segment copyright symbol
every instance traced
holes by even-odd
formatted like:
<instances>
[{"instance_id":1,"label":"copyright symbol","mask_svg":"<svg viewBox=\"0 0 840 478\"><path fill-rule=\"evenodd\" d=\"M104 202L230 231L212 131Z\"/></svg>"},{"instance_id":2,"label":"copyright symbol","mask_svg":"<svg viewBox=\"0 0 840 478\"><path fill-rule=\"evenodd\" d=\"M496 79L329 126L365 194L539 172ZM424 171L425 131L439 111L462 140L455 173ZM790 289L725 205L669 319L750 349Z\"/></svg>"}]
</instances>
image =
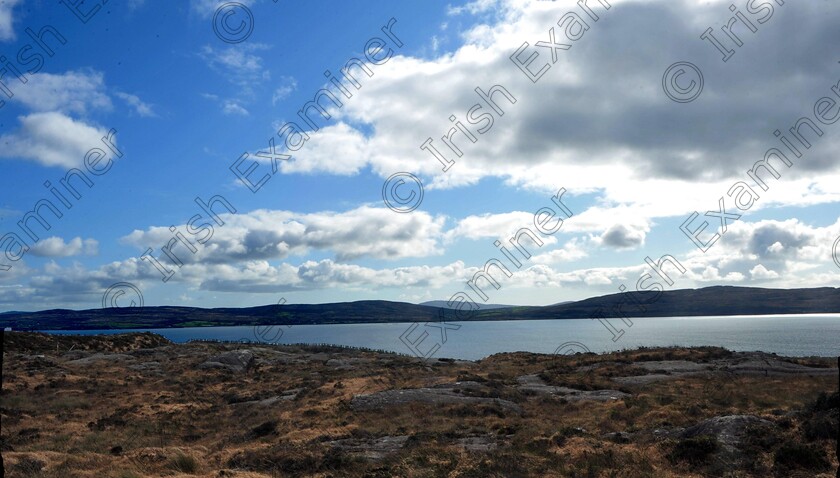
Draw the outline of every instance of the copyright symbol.
<instances>
[{"instance_id":1,"label":"copyright symbol","mask_svg":"<svg viewBox=\"0 0 840 478\"><path fill-rule=\"evenodd\" d=\"M671 65L664 73L662 79L663 90L670 99L679 103L687 103L695 100L702 93L704 82L702 73L698 67L689 62L678 62ZM689 77L685 79L679 79L684 75Z\"/></svg>"},{"instance_id":2,"label":"copyright symbol","mask_svg":"<svg viewBox=\"0 0 840 478\"><path fill-rule=\"evenodd\" d=\"M702 393L704 399L713 403L730 406L732 402L741 386L735 373L727 369L720 369L708 375L703 383L702 388Z\"/></svg>"},{"instance_id":3,"label":"copyright symbol","mask_svg":"<svg viewBox=\"0 0 840 478\"><path fill-rule=\"evenodd\" d=\"M570 357L576 356L579 354L588 354L592 353L587 346L579 342L570 341L562 344L556 348L552 357L555 366L559 366L564 368L571 365L570 362L560 358L561 356ZM590 364L584 371L580 370L582 365L587 362L576 359L576 372L581 372L581 380L590 380L596 368Z\"/></svg>"},{"instance_id":4,"label":"copyright symbol","mask_svg":"<svg viewBox=\"0 0 840 478\"><path fill-rule=\"evenodd\" d=\"M249 38L253 31L254 27L254 17L250 9L246 6L237 2L230 2L222 5L216 10L213 19L213 28L218 38L227 43L234 44L242 42ZM240 17L237 24L236 20L231 20L232 15Z\"/></svg>"},{"instance_id":5,"label":"copyright symbol","mask_svg":"<svg viewBox=\"0 0 840 478\"><path fill-rule=\"evenodd\" d=\"M423 185L417 177L409 173L400 172L393 175L388 178L383 185L382 194L383 199L387 207L393 211L399 213L407 213L412 211L419 207L422 202L424 195Z\"/></svg>"},{"instance_id":6,"label":"copyright symbol","mask_svg":"<svg viewBox=\"0 0 840 478\"><path fill-rule=\"evenodd\" d=\"M102 308L119 308L124 307L119 304L119 299L128 292L134 296L128 307L143 307L144 303L144 299L142 293L138 287L130 283L124 282L120 282L114 284L107 289L104 294L102 300Z\"/></svg>"},{"instance_id":7,"label":"copyright symbol","mask_svg":"<svg viewBox=\"0 0 840 478\"><path fill-rule=\"evenodd\" d=\"M838 237L835 241L832 248L832 256L834 263L838 266L836 267L840 268L840 254L838 254L838 250L840 250L840 237Z\"/></svg>"}]
</instances>

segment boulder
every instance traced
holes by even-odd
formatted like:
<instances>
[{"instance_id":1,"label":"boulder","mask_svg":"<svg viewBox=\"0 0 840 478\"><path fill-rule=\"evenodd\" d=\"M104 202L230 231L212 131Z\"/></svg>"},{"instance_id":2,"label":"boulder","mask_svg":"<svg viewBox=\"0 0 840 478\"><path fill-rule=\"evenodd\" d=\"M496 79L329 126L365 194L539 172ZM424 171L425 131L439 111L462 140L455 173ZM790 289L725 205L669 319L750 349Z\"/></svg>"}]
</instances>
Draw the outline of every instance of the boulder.
<instances>
[{"instance_id":1,"label":"boulder","mask_svg":"<svg viewBox=\"0 0 840 478\"><path fill-rule=\"evenodd\" d=\"M519 390L535 394L542 394L558 396L570 401L582 401L586 400L601 401L609 401L616 400L630 396L630 395L624 392L609 389L588 391L575 389L567 387L554 386L546 384L538 375L533 374L517 377L518 386Z\"/></svg>"},{"instance_id":2,"label":"boulder","mask_svg":"<svg viewBox=\"0 0 840 478\"><path fill-rule=\"evenodd\" d=\"M603 435L604 438L609 440L615 443L624 444L630 443L632 438L632 434L625 432L614 432Z\"/></svg>"},{"instance_id":3,"label":"boulder","mask_svg":"<svg viewBox=\"0 0 840 478\"><path fill-rule=\"evenodd\" d=\"M751 433L756 433L760 430L766 431L771 429L776 426L770 421L751 415L731 415L715 417L701 422L693 426L686 428L680 435L681 438L691 438L699 436L714 436L721 444L725 448L731 451L738 447L747 437Z\"/></svg>"},{"instance_id":4,"label":"boulder","mask_svg":"<svg viewBox=\"0 0 840 478\"><path fill-rule=\"evenodd\" d=\"M227 352L214 356L199 364L198 368L203 369L220 368L229 370L235 372L245 372L253 363L255 358L253 353L249 350L236 350Z\"/></svg>"},{"instance_id":5,"label":"boulder","mask_svg":"<svg viewBox=\"0 0 840 478\"><path fill-rule=\"evenodd\" d=\"M717 443L712 449L706 451L710 453L708 460L712 467L718 469L724 469L743 467L754 459L755 444L772 440L776 426L773 422L751 415L730 415L715 417L701 422L685 429L677 436L683 440L681 443L690 443L693 448L705 443ZM709 439L713 441L703 441Z\"/></svg>"},{"instance_id":6,"label":"boulder","mask_svg":"<svg viewBox=\"0 0 840 478\"><path fill-rule=\"evenodd\" d=\"M379 438L367 439L363 439L351 438L325 442L326 445L343 453L348 453L361 456L371 460L380 460L399 451L405 444L409 437L407 436L384 436Z\"/></svg>"},{"instance_id":7,"label":"boulder","mask_svg":"<svg viewBox=\"0 0 840 478\"><path fill-rule=\"evenodd\" d=\"M105 362L113 364L125 361L132 361L136 359L133 356L125 354L96 353L87 357L71 360L66 363L69 365L78 365L85 366L90 365L95 362Z\"/></svg>"},{"instance_id":8,"label":"boulder","mask_svg":"<svg viewBox=\"0 0 840 478\"><path fill-rule=\"evenodd\" d=\"M522 414L522 407L508 400L486 396L476 396L481 385L473 382L456 382L451 384L443 384L428 388L404 389L388 390L366 395L355 395L351 401L351 407L355 410L369 410L415 402L431 404L477 404L494 405L511 412L518 414Z\"/></svg>"}]
</instances>

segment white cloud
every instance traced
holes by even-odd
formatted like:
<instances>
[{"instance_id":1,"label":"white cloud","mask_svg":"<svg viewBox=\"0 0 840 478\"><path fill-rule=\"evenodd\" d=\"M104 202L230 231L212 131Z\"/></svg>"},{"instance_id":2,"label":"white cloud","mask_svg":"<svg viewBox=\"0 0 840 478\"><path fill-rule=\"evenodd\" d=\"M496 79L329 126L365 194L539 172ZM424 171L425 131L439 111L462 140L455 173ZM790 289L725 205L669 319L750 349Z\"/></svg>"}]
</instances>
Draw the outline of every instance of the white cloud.
<instances>
[{"instance_id":1,"label":"white cloud","mask_svg":"<svg viewBox=\"0 0 840 478\"><path fill-rule=\"evenodd\" d=\"M287 97L293 92L297 89L297 81L292 77L283 76L280 78L281 84L275 90L272 96L272 105L276 105L279 101L280 102Z\"/></svg>"},{"instance_id":2,"label":"white cloud","mask_svg":"<svg viewBox=\"0 0 840 478\"><path fill-rule=\"evenodd\" d=\"M814 101L838 82L835 73L811 63L834 55L825 39L833 38L840 11L815 3L790 8L780 7L759 34L762 47L749 54L742 50L728 63L721 62L716 50L697 38L708 26L732 15L719 3L616 0L608 11L595 1L589 5L601 18L593 23L573 1L540 2L508 0L474 2L452 9L452 14L479 14L496 8L500 18L476 25L462 36L467 43L457 50L428 59L396 55L387 64L374 67L374 77L363 79L363 87L337 111L336 121L358 126L330 138L325 129L311 134L313 140L322 135L319 151L308 151L308 143L284 170L352 174L367 166L384 178L401 170L423 175L429 190L474 184L483 177L501 177L508 185L551 192L564 185L572 194L596 193L597 211L611 219L599 218L598 235L613 228L618 244L640 246L654 218L681 216L702 208L710 208L769 148L781 145L771 132L777 127L785 131L799 117L812 114ZM796 163L762 200L754 210L780 204L813 204L840 201L840 160L832 153L840 143L836 135L825 134L803 160ZM535 85L508 58L526 40L539 56L533 67L550 62L549 50L533 47L567 11L575 11L588 20L590 28ZM661 77L668 64L686 57L703 65L708 84L701 98L689 105L674 104L662 92ZM474 88L486 89L501 84L518 100L512 105L499 94L495 97L505 115L495 115L492 128L483 135L465 120L467 109L480 102ZM479 139L474 145L458 132L454 139L465 156L459 158L439 140L452 126L448 118L454 113ZM349 137L365 151L353 157L352 167L336 169L333 155ZM428 136L456 163L447 173L428 152L419 148ZM800 37L792 44L786 32L794 30L805 24L813 34ZM787 101L770 101L781 94ZM812 71L806 78L797 72Z\"/></svg>"},{"instance_id":3,"label":"white cloud","mask_svg":"<svg viewBox=\"0 0 840 478\"><path fill-rule=\"evenodd\" d=\"M20 3L20 0L0 0L0 40L7 41L14 40L16 37L13 26L14 20L12 11L17 4Z\"/></svg>"},{"instance_id":4,"label":"white cloud","mask_svg":"<svg viewBox=\"0 0 840 478\"><path fill-rule=\"evenodd\" d=\"M423 227L408 220L389 229L376 219L378 212L362 209L341 213L296 214L274 211L253 211L236 223L236 216L222 216L228 224L218 230L209 244L219 244L198 261L188 261L186 255L178 254L186 262L169 283L206 291L254 294L337 289L382 297L382 289L398 289L400 294L423 294L447 298L458 291L468 291L466 284L484 264L465 265L462 261L439 265L376 268L342 262L354 257L411 257L411 248L435 247L433 237L442 237L437 225L424 221L434 231L416 232ZM676 257L688 270L682 275L671 268L666 270L676 283L666 289L682 289L724 283L749 286L750 281L772 281L776 287L813 287L838 282L840 276L830 259L830 249L840 227L840 221L825 227L808 226L796 220L764 221L733 225L725 247L714 248L705 254L696 251ZM529 301L520 291L529 291L529 297L539 296L549 304L565 298L579 298L618 292L621 283L633 291L639 276L651 271L645 263L614 267L594 267L566 270L561 265L582 253L583 245L573 239L563 247L536 256L519 270L510 265L513 276L508 278L499 272L494 273L503 288L498 291L488 287L487 294L494 298L518 298L520 303ZM41 271L31 271L0 283L0 304L14 304L32 300L76 302L81 297L96 298L113 282L160 283L161 275L149 263L132 258L88 270L77 264L70 267L49 264ZM157 248L172 236L163 228L154 228L146 232L136 231L124 240L143 249L147 244ZM336 253L337 259L304 260L296 265L288 262L274 264L269 260L303 254L309 249L330 250ZM784 258L758 257L766 253L767 242L784 244ZM60 256L61 247L56 247L54 255ZM507 265L500 253L495 255Z\"/></svg>"},{"instance_id":5,"label":"white cloud","mask_svg":"<svg viewBox=\"0 0 840 478\"><path fill-rule=\"evenodd\" d=\"M536 264L541 264L550 265L579 260L590 256L581 243L577 238L569 241L562 247L550 250L541 254L535 255L530 261Z\"/></svg>"},{"instance_id":6,"label":"white cloud","mask_svg":"<svg viewBox=\"0 0 840 478\"><path fill-rule=\"evenodd\" d=\"M15 94L13 100L20 102L34 112L56 112L85 114L93 110L109 110L113 107L111 101L105 92L105 85L103 73L90 70L67 71L62 74L39 73L28 77L28 82L14 90Z\"/></svg>"},{"instance_id":7,"label":"white cloud","mask_svg":"<svg viewBox=\"0 0 840 478\"><path fill-rule=\"evenodd\" d=\"M223 103L223 108L222 110L224 114L231 115L248 116L249 112L237 102L233 100L225 100Z\"/></svg>"},{"instance_id":8,"label":"white cloud","mask_svg":"<svg viewBox=\"0 0 840 478\"><path fill-rule=\"evenodd\" d=\"M282 259L292 255L302 256L313 250L332 251L338 261L347 261L365 257L388 259L431 256L440 254L439 241L442 235L443 218L436 218L426 213L417 211L409 215L395 214L388 209L365 206L341 213L327 212L300 214L287 211L256 210L248 213L222 216L226 224L216 229L211 240L194 255L182 247L178 256L184 262L222 263L229 264L252 260ZM148 247L157 248L165 244L173 237L168 227L152 227L145 231L136 230L121 240L142 250Z\"/></svg>"},{"instance_id":9,"label":"white cloud","mask_svg":"<svg viewBox=\"0 0 840 478\"><path fill-rule=\"evenodd\" d=\"M262 58L256 52L269 49L269 45L249 42L217 48L207 45L202 48L200 54L209 67L218 73L236 88L236 93L230 95L231 97L221 102L222 112L229 115L249 115L245 105L253 102L256 98L255 87L271 79L270 71L264 66ZM204 94L206 98L211 99L219 96Z\"/></svg>"},{"instance_id":10,"label":"white cloud","mask_svg":"<svg viewBox=\"0 0 840 478\"><path fill-rule=\"evenodd\" d=\"M517 231L523 228L534 229L534 214L522 211L515 211L507 213L472 215L460 220L455 228L447 232L447 237L451 240L458 238L465 238L474 240L483 239L497 239L510 237ZM557 242L554 238L550 237L548 242Z\"/></svg>"},{"instance_id":11,"label":"white cloud","mask_svg":"<svg viewBox=\"0 0 840 478\"><path fill-rule=\"evenodd\" d=\"M66 243L63 238L57 237L49 237L38 242L31 248L30 253L36 256L43 257L68 257L82 255L86 255L90 256L98 254L98 241L91 239L84 239L77 237Z\"/></svg>"},{"instance_id":12,"label":"white cloud","mask_svg":"<svg viewBox=\"0 0 840 478\"><path fill-rule=\"evenodd\" d=\"M101 138L106 136L107 130L103 128L92 126L56 112L34 113L18 118L22 126L13 133L0 136L0 157L31 160L46 166L56 166L66 168L79 167L83 165L85 154L92 148L101 145Z\"/></svg>"},{"instance_id":13,"label":"white cloud","mask_svg":"<svg viewBox=\"0 0 840 478\"><path fill-rule=\"evenodd\" d=\"M218 8L225 4L232 3L227 0L190 0L190 4L193 11L203 17L212 17ZM236 2L250 7L256 2L253 0L239 0Z\"/></svg>"},{"instance_id":14,"label":"white cloud","mask_svg":"<svg viewBox=\"0 0 840 478\"><path fill-rule=\"evenodd\" d=\"M206 290L227 291L247 291L256 289L268 292L299 289L325 289L329 288L358 289L403 288L440 288L454 280L462 279L465 273L463 263L458 262L444 266L418 266L389 269L375 269L354 265L336 263L330 260L308 261L295 268L287 265L279 268L273 268L264 263L251 264L248 270L235 270L230 276L214 276L214 279L204 281L201 287Z\"/></svg>"},{"instance_id":15,"label":"white cloud","mask_svg":"<svg viewBox=\"0 0 840 478\"><path fill-rule=\"evenodd\" d=\"M611 227L600 236L599 241L604 246L620 250L631 249L637 248L644 245L645 238L647 232L647 228L642 229L629 227L622 224L616 224Z\"/></svg>"},{"instance_id":16,"label":"white cloud","mask_svg":"<svg viewBox=\"0 0 840 478\"><path fill-rule=\"evenodd\" d=\"M418 266L376 269L356 265L342 264L327 259L319 261L307 261L297 266L285 263L274 266L265 261L246 261L238 265L216 264L186 264L169 284L178 283L206 291L256 294L339 288L351 290L377 290L385 288L429 290L449 287L465 279L469 272L461 261L441 266ZM90 271L77 263L66 268L52 262L32 276L28 285L17 284L0 288L0 304L12 304L38 300L40 304L68 301L73 303L100 297L103 290L116 281L127 281L137 284L160 282L160 274L147 263L134 258L121 262L115 262Z\"/></svg>"},{"instance_id":17,"label":"white cloud","mask_svg":"<svg viewBox=\"0 0 840 478\"><path fill-rule=\"evenodd\" d=\"M217 48L207 45L202 48L200 55L210 67L217 71L232 83L243 88L250 88L255 84L270 79L270 72L265 67L262 59L256 52L269 49L269 45L254 43L245 43Z\"/></svg>"},{"instance_id":18,"label":"white cloud","mask_svg":"<svg viewBox=\"0 0 840 478\"><path fill-rule=\"evenodd\" d=\"M498 7L500 2L497 0L475 0L458 7L449 6L447 12L450 15L459 15L465 12L468 12L473 15L491 10Z\"/></svg>"},{"instance_id":19,"label":"white cloud","mask_svg":"<svg viewBox=\"0 0 840 478\"><path fill-rule=\"evenodd\" d=\"M687 255L684 264L693 271L689 276L693 280L708 282L724 280L732 274L741 281L750 276L753 280L775 280L782 287L807 287L825 285L825 273L820 271L832 267L831 248L840 228L840 220L826 227L810 226L796 219L782 220L765 220L754 222L739 221L729 225L729 229L715 245L705 253L693 248Z\"/></svg>"},{"instance_id":20,"label":"white cloud","mask_svg":"<svg viewBox=\"0 0 840 478\"><path fill-rule=\"evenodd\" d=\"M138 96L121 92L118 92L114 94L125 102L125 103L134 108L135 113L142 117L153 117L157 116L154 111L151 105L144 103Z\"/></svg>"},{"instance_id":21,"label":"white cloud","mask_svg":"<svg viewBox=\"0 0 840 478\"><path fill-rule=\"evenodd\" d=\"M750 274L753 279L758 280L777 279L780 275L774 271L766 269L763 265L759 264L750 270Z\"/></svg>"},{"instance_id":22,"label":"white cloud","mask_svg":"<svg viewBox=\"0 0 840 478\"><path fill-rule=\"evenodd\" d=\"M367 164L371 150L371 146L363 134L344 123L340 123L322 128L316 133L308 133L311 138L302 149L294 154L292 160L281 162L281 171L285 173L312 173L327 172L333 174L348 175L357 173Z\"/></svg>"},{"instance_id":23,"label":"white cloud","mask_svg":"<svg viewBox=\"0 0 840 478\"><path fill-rule=\"evenodd\" d=\"M771 253L779 253L783 251L785 247L781 244L782 243L777 241L771 245L767 248L767 251Z\"/></svg>"}]
</instances>

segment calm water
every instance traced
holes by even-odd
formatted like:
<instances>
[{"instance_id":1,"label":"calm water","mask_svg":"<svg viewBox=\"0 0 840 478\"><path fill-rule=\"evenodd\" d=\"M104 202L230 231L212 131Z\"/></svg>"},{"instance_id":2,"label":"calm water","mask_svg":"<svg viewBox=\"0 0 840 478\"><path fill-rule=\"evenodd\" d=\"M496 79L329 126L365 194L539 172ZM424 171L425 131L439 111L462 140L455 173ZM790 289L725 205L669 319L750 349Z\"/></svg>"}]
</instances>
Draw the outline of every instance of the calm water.
<instances>
[{"instance_id":1,"label":"calm water","mask_svg":"<svg viewBox=\"0 0 840 478\"><path fill-rule=\"evenodd\" d=\"M789 356L840 356L840 315L787 315L781 316L682 317L633 319L631 328L618 319L610 319L614 326L626 332L615 342L612 335L601 323L589 319L524 321L456 322L447 323L445 343L440 328L421 323L416 326L408 323L387 324L301 325L296 326L218 327L144 329L164 336L176 343L193 339L206 339L236 341L244 340L283 343L324 343L381 349L416 355L426 355L436 344L441 346L432 356L476 360L498 352L527 351L541 353L554 353L559 347L572 342L582 344L594 353L644 346L720 346L736 351L763 351ZM91 330L87 331L48 331L63 334L113 334L127 331ZM580 351L580 346L572 344L561 348L562 353ZM417 344L415 353L399 339L403 333L405 342Z\"/></svg>"}]
</instances>

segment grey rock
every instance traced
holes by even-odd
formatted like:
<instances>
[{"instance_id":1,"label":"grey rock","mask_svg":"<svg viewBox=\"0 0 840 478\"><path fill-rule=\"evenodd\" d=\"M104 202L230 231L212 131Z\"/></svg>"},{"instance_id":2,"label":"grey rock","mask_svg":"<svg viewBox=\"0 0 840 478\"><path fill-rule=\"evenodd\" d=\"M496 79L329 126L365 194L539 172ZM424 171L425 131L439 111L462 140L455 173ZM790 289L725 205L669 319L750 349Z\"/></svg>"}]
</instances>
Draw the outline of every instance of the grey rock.
<instances>
[{"instance_id":1,"label":"grey rock","mask_svg":"<svg viewBox=\"0 0 840 478\"><path fill-rule=\"evenodd\" d=\"M615 377L611 379L615 382L624 385L644 385L654 382L694 376L719 376L725 374L730 377L747 375L774 376L791 376L795 375L814 376L832 376L837 374L837 368L824 368L810 367L785 361L764 353L756 352L735 353L730 357L715 360L708 363L698 363L681 360L639 362L633 364L636 367L645 369L653 373L639 376Z\"/></svg>"},{"instance_id":2,"label":"grey rock","mask_svg":"<svg viewBox=\"0 0 840 478\"><path fill-rule=\"evenodd\" d=\"M91 353L86 351L80 350L72 350L62 354L61 358L70 361L76 360L87 357L91 355Z\"/></svg>"},{"instance_id":3,"label":"grey rock","mask_svg":"<svg viewBox=\"0 0 840 478\"><path fill-rule=\"evenodd\" d=\"M474 392L480 390L474 382L457 382L453 384L445 384L427 388L388 390L371 394L354 396L351 401L351 408L358 410L380 409L385 407L414 402L433 404L488 404L497 405L507 410L518 414L522 414L522 408L514 402L497 398L476 396ZM472 389L472 393L467 391Z\"/></svg>"},{"instance_id":4,"label":"grey rock","mask_svg":"<svg viewBox=\"0 0 840 478\"><path fill-rule=\"evenodd\" d=\"M116 363L131 360L136 360L133 356L125 354L114 354L96 353L87 357L74 360L67 362L68 365L77 365L86 366L96 362L105 362Z\"/></svg>"},{"instance_id":5,"label":"grey rock","mask_svg":"<svg viewBox=\"0 0 840 478\"><path fill-rule=\"evenodd\" d=\"M663 373L681 373L700 372L710 369L708 365L689 361L679 360L670 360L668 361L651 361L635 363L634 366L648 370L652 372Z\"/></svg>"},{"instance_id":6,"label":"grey rock","mask_svg":"<svg viewBox=\"0 0 840 478\"><path fill-rule=\"evenodd\" d=\"M837 376L837 368L815 368L788 362L767 356L763 354L759 354L756 356L750 357L744 361L730 365L727 370L740 375L788 376L794 375L817 376Z\"/></svg>"},{"instance_id":7,"label":"grey rock","mask_svg":"<svg viewBox=\"0 0 840 478\"><path fill-rule=\"evenodd\" d=\"M133 370L140 371L161 371L161 363L154 361L146 362L138 364L128 366L128 368Z\"/></svg>"},{"instance_id":8,"label":"grey rock","mask_svg":"<svg viewBox=\"0 0 840 478\"><path fill-rule=\"evenodd\" d=\"M629 394L615 390L600 390L588 391L575 389L567 387L559 387L546 384L538 375L526 375L517 377L518 387L520 390L540 394L547 394L561 397L570 401L592 400L599 401L604 401L615 400L630 396Z\"/></svg>"},{"instance_id":9,"label":"grey rock","mask_svg":"<svg viewBox=\"0 0 840 478\"><path fill-rule=\"evenodd\" d=\"M360 455L372 460L380 460L400 450L405 444L409 436L384 436L373 439L344 439L326 442L325 445L341 450L341 451Z\"/></svg>"},{"instance_id":10,"label":"grey rock","mask_svg":"<svg viewBox=\"0 0 840 478\"><path fill-rule=\"evenodd\" d=\"M199 369L221 368L236 372L243 372L249 368L254 361L254 354L249 350L236 350L217 355L210 358L198 366Z\"/></svg>"},{"instance_id":11,"label":"grey rock","mask_svg":"<svg viewBox=\"0 0 840 478\"><path fill-rule=\"evenodd\" d=\"M621 385L644 385L660 381L671 380L688 375L690 374L652 374L637 376L614 377L610 380Z\"/></svg>"},{"instance_id":12,"label":"grey rock","mask_svg":"<svg viewBox=\"0 0 840 478\"><path fill-rule=\"evenodd\" d=\"M499 447L495 438L491 436L473 436L456 439L456 443L464 448L465 450L475 452L487 452L492 451Z\"/></svg>"},{"instance_id":13,"label":"grey rock","mask_svg":"<svg viewBox=\"0 0 840 478\"><path fill-rule=\"evenodd\" d=\"M674 438L678 438L682 434L685 429L678 427L671 427L669 428L657 428L652 430L651 434L654 438L659 439Z\"/></svg>"},{"instance_id":14,"label":"grey rock","mask_svg":"<svg viewBox=\"0 0 840 478\"><path fill-rule=\"evenodd\" d=\"M615 432L611 433L606 433L603 437L613 442L621 444L625 444L630 443L633 435L629 433L625 432Z\"/></svg>"},{"instance_id":15,"label":"grey rock","mask_svg":"<svg viewBox=\"0 0 840 478\"><path fill-rule=\"evenodd\" d=\"M274 405L280 402L294 400L303 389L302 387L285 391L278 395L264 399L241 402L236 403L233 405L245 405L268 406Z\"/></svg>"},{"instance_id":16,"label":"grey rock","mask_svg":"<svg viewBox=\"0 0 840 478\"><path fill-rule=\"evenodd\" d=\"M357 366L361 364L365 364L369 363L373 361L372 359L356 357L348 357L346 358L332 358L326 361L325 365L333 368L337 370L351 370L357 368Z\"/></svg>"},{"instance_id":17,"label":"grey rock","mask_svg":"<svg viewBox=\"0 0 840 478\"><path fill-rule=\"evenodd\" d=\"M744 466L749 458L744 452L745 441L752 436L761 436L773 433L776 426L773 422L751 415L731 415L711 418L688 428L677 434L676 438L684 439L705 436L710 436L715 438L719 444L719 448L710 458L718 467L735 468Z\"/></svg>"},{"instance_id":18,"label":"grey rock","mask_svg":"<svg viewBox=\"0 0 840 478\"><path fill-rule=\"evenodd\" d=\"M704 435L713 436L720 442L727 451L734 452L744 439L751 433L756 433L760 431L768 432L775 427L774 423L758 417L750 415L731 415L716 417L709 419L687 428L680 434L680 438L691 438Z\"/></svg>"}]
</instances>

